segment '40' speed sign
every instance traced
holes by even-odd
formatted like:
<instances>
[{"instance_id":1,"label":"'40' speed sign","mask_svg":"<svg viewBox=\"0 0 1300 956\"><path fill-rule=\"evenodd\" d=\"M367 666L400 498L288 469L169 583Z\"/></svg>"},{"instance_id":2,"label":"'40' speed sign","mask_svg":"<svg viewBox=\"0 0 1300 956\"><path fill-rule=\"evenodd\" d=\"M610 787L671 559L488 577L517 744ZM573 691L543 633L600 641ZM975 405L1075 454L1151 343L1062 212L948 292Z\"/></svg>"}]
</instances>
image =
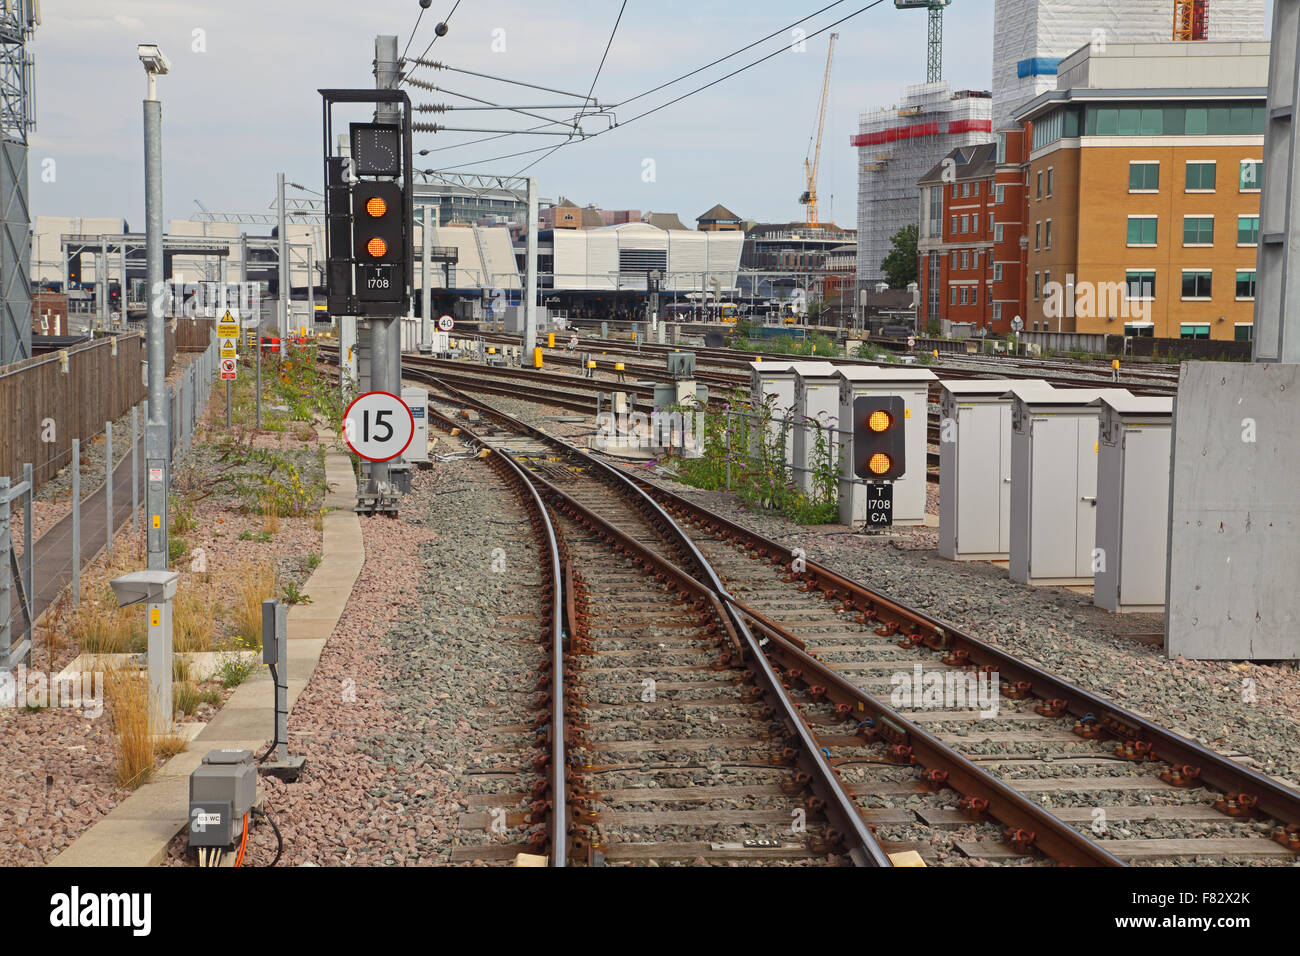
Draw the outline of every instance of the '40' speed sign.
<instances>
[{"instance_id":1,"label":"'40' speed sign","mask_svg":"<svg viewBox=\"0 0 1300 956\"><path fill-rule=\"evenodd\" d=\"M388 461L402 454L410 443L414 434L414 419L409 407L397 396L379 390L359 395L349 406L344 415L343 430L346 443L359 457L376 462Z\"/></svg>"}]
</instances>

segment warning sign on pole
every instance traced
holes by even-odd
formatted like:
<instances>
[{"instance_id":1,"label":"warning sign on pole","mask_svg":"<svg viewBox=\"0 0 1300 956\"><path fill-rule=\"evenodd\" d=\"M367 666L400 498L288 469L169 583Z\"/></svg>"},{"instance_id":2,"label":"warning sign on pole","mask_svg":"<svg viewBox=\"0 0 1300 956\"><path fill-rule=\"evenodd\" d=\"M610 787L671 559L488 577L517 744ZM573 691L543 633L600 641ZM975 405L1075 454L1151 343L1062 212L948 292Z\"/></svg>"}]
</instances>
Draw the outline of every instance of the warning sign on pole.
<instances>
[{"instance_id":1,"label":"warning sign on pole","mask_svg":"<svg viewBox=\"0 0 1300 956\"><path fill-rule=\"evenodd\" d=\"M222 357L220 364L220 376L222 380L235 380L237 373L237 364L236 359Z\"/></svg>"},{"instance_id":2,"label":"warning sign on pole","mask_svg":"<svg viewBox=\"0 0 1300 956\"><path fill-rule=\"evenodd\" d=\"M239 323L233 316L231 312L227 310L222 318L217 324L217 334L219 338L223 340L230 339L238 339L240 332Z\"/></svg>"}]
</instances>

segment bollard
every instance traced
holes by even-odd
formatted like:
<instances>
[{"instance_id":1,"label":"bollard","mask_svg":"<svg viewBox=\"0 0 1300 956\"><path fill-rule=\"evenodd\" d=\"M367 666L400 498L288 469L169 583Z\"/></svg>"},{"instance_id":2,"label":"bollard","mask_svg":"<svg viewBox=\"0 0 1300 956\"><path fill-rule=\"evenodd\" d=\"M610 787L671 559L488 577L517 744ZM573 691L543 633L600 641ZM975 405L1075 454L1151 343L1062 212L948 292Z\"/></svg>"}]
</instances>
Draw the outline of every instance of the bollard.
<instances>
[{"instance_id":1,"label":"bollard","mask_svg":"<svg viewBox=\"0 0 1300 956\"><path fill-rule=\"evenodd\" d=\"M535 369L541 369L543 366L543 349L537 346L534 350L533 362Z\"/></svg>"},{"instance_id":2,"label":"bollard","mask_svg":"<svg viewBox=\"0 0 1300 956\"><path fill-rule=\"evenodd\" d=\"M547 347L553 349L555 346L555 336L554 332L550 332L552 333L548 333L547 340Z\"/></svg>"}]
</instances>

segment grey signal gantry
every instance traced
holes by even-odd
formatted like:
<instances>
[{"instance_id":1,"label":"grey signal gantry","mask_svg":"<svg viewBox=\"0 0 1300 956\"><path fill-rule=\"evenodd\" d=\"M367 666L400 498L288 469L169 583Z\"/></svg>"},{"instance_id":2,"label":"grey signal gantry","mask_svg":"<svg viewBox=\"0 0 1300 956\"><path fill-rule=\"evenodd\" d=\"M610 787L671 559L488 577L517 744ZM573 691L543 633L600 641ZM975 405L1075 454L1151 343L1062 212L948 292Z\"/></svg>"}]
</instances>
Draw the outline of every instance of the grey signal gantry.
<instances>
[{"instance_id":1,"label":"grey signal gantry","mask_svg":"<svg viewBox=\"0 0 1300 956\"><path fill-rule=\"evenodd\" d=\"M840 392L839 428L848 434L842 438L840 461L840 522L847 525L864 522L866 515L866 486L856 477L852 448L853 405L857 397L874 395L900 396L904 401L905 473L893 482L893 523L897 525L919 525L924 524L927 494L927 455L928 387L938 376L924 368L905 367L848 366L838 368Z\"/></svg>"},{"instance_id":2,"label":"grey signal gantry","mask_svg":"<svg viewBox=\"0 0 1300 956\"><path fill-rule=\"evenodd\" d=\"M1100 412L1096 528L1096 544L1099 560L1095 576L1094 605L1114 612L1158 612L1164 609L1167 559L1170 473L1172 461L1171 433L1173 397L1109 397L1096 400Z\"/></svg>"},{"instance_id":3,"label":"grey signal gantry","mask_svg":"<svg viewBox=\"0 0 1300 956\"><path fill-rule=\"evenodd\" d=\"M1098 398L1131 398L1124 389L1061 389L1017 386L1008 393L1012 402L1011 495L1009 570L1011 579L1023 584L1068 586L1093 584L1096 522L1098 435Z\"/></svg>"},{"instance_id":4,"label":"grey signal gantry","mask_svg":"<svg viewBox=\"0 0 1300 956\"><path fill-rule=\"evenodd\" d=\"M825 448L832 466L836 461L837 431L843 427L839 424L839 380L836 366L824 361L797 362L793 367L794 378L793 455L792 460L795 484L806 493L812 493L814 483L813 470L823 463L817 460L815 433L820 430L826 439Z\"/></svg>"},{"instance_id":5,"label":"grey signal gantry","mask_svg":"<svg viewBox=\"0 0 1300 956\"><path fill-rule=\"evenodd\" d=\"M972 380L941 380L940 461L940 516L938 550L941 557L951 560L1005 560L1009 557L1011 492L1011 388L1048 388L1046 380Z\"/></svg>"}]
</instances>

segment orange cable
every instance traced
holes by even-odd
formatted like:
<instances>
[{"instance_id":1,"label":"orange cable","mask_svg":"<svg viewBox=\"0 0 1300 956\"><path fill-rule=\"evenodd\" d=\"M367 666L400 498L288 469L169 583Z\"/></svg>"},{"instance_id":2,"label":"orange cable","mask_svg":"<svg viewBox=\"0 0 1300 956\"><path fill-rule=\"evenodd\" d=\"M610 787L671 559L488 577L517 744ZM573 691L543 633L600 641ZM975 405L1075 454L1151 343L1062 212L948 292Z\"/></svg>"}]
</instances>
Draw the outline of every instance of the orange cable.
<instances>
[{"instance_id":1,"label":"orange cable","mask_svg":"<svg viewBox=\"0 0 1300 956\"><path fill-rule=\"evenodd\" d=\"M240 845L234 865L235 868L240 867L245 853L248 835L248 829L249 813L246 811L243 822L243 830Z\"/></svg>"}]
</instances>

